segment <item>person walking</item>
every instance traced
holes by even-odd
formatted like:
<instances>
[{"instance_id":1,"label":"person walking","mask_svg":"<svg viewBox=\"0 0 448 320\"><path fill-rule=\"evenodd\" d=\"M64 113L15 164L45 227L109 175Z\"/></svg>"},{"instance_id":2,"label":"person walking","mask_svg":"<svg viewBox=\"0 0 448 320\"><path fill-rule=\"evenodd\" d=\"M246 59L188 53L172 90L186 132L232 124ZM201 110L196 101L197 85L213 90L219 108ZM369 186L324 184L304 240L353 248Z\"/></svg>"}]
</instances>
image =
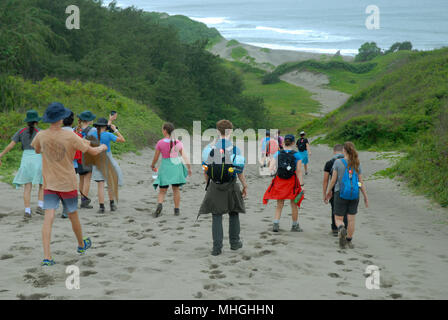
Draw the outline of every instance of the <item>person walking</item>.
<instances>
[{"instance_id":1,"label":"person walking","mask_svg":"<svg viewBox=\"0 0 448 320\"><path fill-rule=\"evenodd\" d=\"M284 205L285 200L290 200L292 215L292 223L291 232L300 232L304 231L300 228L298 220L298 210L304 197L303 180L301 169L301 161L300 154L293 149L294 147L295 137L292 135L286 135L284 142L284 149L278 152L273 156L276 161L272 161L270 168L271 172L276 172L275 176L266 191L263 198L263 204L267 204L269 200L278 200L273 223L273 232L279 232L279 226L281 215Z\"/></svg>"},{"instance_id":2,"label":"person walking","mask_svg":"<svg viewBox=\"0 0 448 320\"><path fill-rule=\"evenodd\" d=\"M186 177L192 175L191 166L188 158L184 150L182 142L171 137L174 130L174 125L171 123L165 123L162 128L162 133L165 137L157 142L155 154L151 166L152 170L158 172L157 178L152 185L156 188L159 187L158 204L153 217L159 217L162 213L163 205L169 186L171 185L173 191L174 205L174 213L176 216L180 214L180 203L181 199L180 192L180 187L186 183ZM156 166L160 155L162 155L162 162L160 167L157 171ZM185 163L182 162L182 158Z\"/></svg>"},{"instance_id":3,"label":"person walking","mask_svg":"<svg viewBox=\"0 0 448 320\"><path fill-rule=\"evenodd\" d=\"M359 201L359 190L363 194L365 206L368 208L368 199L365 185L363 179L361 166L357 152L353 143L349 141L344 143L343 148L344 158L334 161L332 177L328 190L326 200L329 201L332 195L332 190L335 186L334 199L335 222L338 229L339 241L340 248L344 249L347 244L349 248L355 248L352 241L355 230L355 215L357 214ZM348 228L342 219L347 215Z\"/></svg>"},{"instance_id":4,"label":"person walking","mask_svg":"<svg viewBox=\"0 0 448 320\"><path fill-rule=\"evenodd\" d=\"M223 240L223 233L222 218L224 214L229 214L229 234L230 250L237 250L242 248L243 244L240 238L240 226L239 213L246 213L244 199L247 195L247 191L248 187L244 173L245 158L241 155L241 151L237 147L233 145L230 139L233 129L233 124L227 120L221 120L217 122L218 134L220 138L214 146L207 146L203 153L203 158L204 176L207 184L206 193L200 208L198 215L212 213L212 230L213 248L211 254L215 256L222 254ZM237 176L243 187L242 192L237 181Z\"/></svg>"},{"instance_id":5,"label":"person walking","mask_svg":"<svg viewBox=\"0 0 448 320\"><path fill-rule=\"evenodd\" d=\"M302 164L304 165L305 173L305 175L308 175L308 169L309 157L311 156L311 152L309 142L304 131L300 132L300 137L297 141L296 145L299 152L302 160Z\"/></svg>"},{"instance_id":6,"label":"person walking","mask_svg":"<svg viewBox=\"0 0 448 320\"><path fill-rule=\"evenodd\" d=\"M72 113L60 103L54 102L47 107L42 120L50 125L49 129L40 131L34 138L31 145L38 154L42 154L42 168L44 195L44 205L45 213L42 231L42 238L44 254L43 266L51 266L55 264L50 248L52 227L54 221L55 211L59 206L60 201L68 214L78 245L77 252L81 254L85 253L91 246L92 243L89 237L83 237L82 229L77 211L78 195L78 188L76 175L73 166L73 160L77 149L90 154L96 155L107 150L107 145L102 145L95 148L91 147L88 141L82 139L73 132L62 130L63 119L67 118Z\"/></svg>"},{"instance_id":7,"label":"person walking","mask_svg":"<svg viewBox=\"0 0 448 320\"><path fill-rule=\"evenodd\" d=\"M331 198L327 201L327 196L328 186L332 176L332 170L334 163L337 159L341 159L344 158L343 149L343 145L338 144L333 147L333 157L328 161L326 163L324 167L323 184L322 182L323 188L323 200L327 205L330 201L331 209L331 229L334 236L338 236L338 229L335 222L334 209L334 186L332 190L331 189L332 194ZM348 226L347 216L344 216L344 222L345 226Z\"/></svg>"},{"instance_id":8,"label":"person walking","mask_svg":"<svg viewBox=\"0 0 448 320\"><path fill-rule=\"evenodd\" d=\"M29 219L32 215L31 204L31 197L32 185L39 185L38 198L38 205L35 212L40 215L44 215L43 204L43 190L42 186L43 182L42 173L42 156L36 153L34 149L31 145L32 141L39 131L39 130L36 126L41 119L35 110L29 110L24 121L27 125L27 127L21 129L16 132L8 146L0 153L0 167L2 164L1 158L16 146L15 145L20 142L23 152L19 169L12 183L18 188L23 185L24 189L23 197L24 201L25 213L24 217Z\"/></svg>"},{"instance_id":9,"label":"person walking","mask_svg":"<svg viewBox=\"0 0 448 320\"><path fill-rule=\"evenodd\" d=\"M121 168L113 157L111 150L111 142L123 143L126 141L114 124L109 124L108 120L104 118L99 118L94 125L96 130L91 130L88 136L92 136L100 142L108 147L106 155L117 173L119 186L123 185ZM95 166L93 166L92 175L92 179L98 183L98 192L99 208L98 213L105 213L105 208L104 201L105 203L104 188L105 178L100 170ZM109 181L108 183L108 192L110 203L110 209L112 212L117 210L114 197L113 190L109 186ZM113 133L109 132L108 127Z\"/></svg>"}]
</instances>

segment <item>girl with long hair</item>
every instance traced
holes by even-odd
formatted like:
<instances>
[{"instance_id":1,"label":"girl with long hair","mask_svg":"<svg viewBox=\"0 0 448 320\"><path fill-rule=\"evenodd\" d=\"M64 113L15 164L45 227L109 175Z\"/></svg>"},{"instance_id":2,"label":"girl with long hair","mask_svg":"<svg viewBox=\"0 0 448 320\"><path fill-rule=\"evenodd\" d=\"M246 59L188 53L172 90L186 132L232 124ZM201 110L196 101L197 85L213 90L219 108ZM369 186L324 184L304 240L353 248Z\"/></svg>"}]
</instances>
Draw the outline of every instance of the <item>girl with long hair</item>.
<instances>
[{"instance_id":1,"label":"girl with long hair","mask_svg":"<svg viewBox=\"0 0 448 320\"><path fill-rule=\"evenodd\" d=\"M32 185L39 185L37 214L44 215L43 204L43 191L42 186L43 182L42 173L42 156L36 153L34 149L31 145L31 142L39 131L36 125L41 119L36 111L32 110L28 110L25 121L27 123L27 127L18 130L12 138L12 140L8 146L0 154L0 166L2 163L1 158L12 149L17 143L21 143L23 152L20 167L12 183L18 188L22 185L24 186L24 196L25 218L30 218L32 214L30 203L31 201L31 195Z\"/></svg>"},{"instance_id":2,"label":"girl with long hair","mask_svg":"<svg viewBox=\"0 0 448 320\"><path fill-rule=\"evenodd\" d=\"M335 187L334 202L334 208L335 222L338 229L340 249L344 249L347 244L349 248L354 248L352 240L355 229L355 215L357 214L359 201L359 190L357 195L350 196L342 195L347 187L352 190L359 189L363 195L365 206L368 207L368 199L362 174L362 170L357 151L353 143L349 141L344 143L343 150L344 158L334 161L332 178L328 190L326 200L331 199L333 186ZM347 215L348 225L348 229L345 225L343 219ZM358 181L358 186L353 185L354 181ZM347 185L345 178L352 183ZM352 179L357 177L357 179Z\"/></svg>"},{"instance_id":3,"label":"girl with long hair","mask_svg":"<svg viewBox=\"0 0 448 320\"><path fill-rule=\"evenodd\" d=\"M180 215L180 187L186 183L186 177L192 175L191 166L188 157L185 152L181 141L172 138L172 134L174 130L174 125L168 122L163 125L162 130L164 138L157 142L154 158L151 166L152 170L158 172L157 177L153 184L155 188L159 187L158 204L153 216L157 217L161 215L164 201L169 185L172 186L174 202L174 215ZM162 162L160 167L157 171L156 167L160 155L162 155Z\"/></svg>"}]
</instances>

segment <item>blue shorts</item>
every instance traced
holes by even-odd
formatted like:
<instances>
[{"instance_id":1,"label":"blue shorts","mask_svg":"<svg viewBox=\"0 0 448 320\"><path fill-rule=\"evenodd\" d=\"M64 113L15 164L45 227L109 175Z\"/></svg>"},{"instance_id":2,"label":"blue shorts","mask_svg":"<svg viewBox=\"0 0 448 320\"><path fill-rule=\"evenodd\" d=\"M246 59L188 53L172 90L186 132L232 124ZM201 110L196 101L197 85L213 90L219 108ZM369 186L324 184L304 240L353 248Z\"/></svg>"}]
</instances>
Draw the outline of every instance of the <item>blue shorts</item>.
<instances>
[{"instance_id":1,"label":"blue shorts","mask_svg":"<svg viewBox=\"0 0 448 320\"><path fill-rule=\"evenodd\" d=\"M49 190L44 190L44 205L43 210L51 209L55 209L55 210L59 208L59 202L61 201L63 205L63 213L73 213L77 211L78 203L78 194L77 190L69 192L61 192Z\"/></svg>"},{"instance_id":2,"label":"blue shorts","mask_svg":"<svg viewBox=\"0 0 448 320\"><path fill-rule=\"evenodd\" d=\"M299 150L299 153L301 157L302 162L304 165L308 164L309 161L308 156L308 151L307 150L300 152Z\"/></svg>"}]
</instances>

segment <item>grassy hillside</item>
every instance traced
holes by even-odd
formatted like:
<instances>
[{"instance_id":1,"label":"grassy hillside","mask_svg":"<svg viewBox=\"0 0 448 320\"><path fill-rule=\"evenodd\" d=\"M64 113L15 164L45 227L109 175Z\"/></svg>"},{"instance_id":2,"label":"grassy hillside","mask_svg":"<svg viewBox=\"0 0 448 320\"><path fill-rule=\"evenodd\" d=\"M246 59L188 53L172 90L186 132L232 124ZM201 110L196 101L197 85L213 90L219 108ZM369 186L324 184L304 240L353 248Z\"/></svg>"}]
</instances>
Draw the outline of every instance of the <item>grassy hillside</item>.
<instances>
[{"instance_id":1,"label":"grassy hillside","mask_svg":"<svg viewBox=\"0 0 448 320\"><path fill-rule=\"evenodd\" d=\"M269 122L271 127L281 129L285 132L287 131L294 132L303 125L313 119L308 113L316 113L319 109L319 103L311 98L311 93L304 89L290 84L283 81L277 83L266 85L262 85L262 80L266 72L262 70L250 66L244 63L236 62L226 62L226 66L236 71L242 77L244 85L244 90L242 94L253 97L262 97L269 112Z\"/></svg>"},{"instance_id":2,"label":"grassy hillside","mask_svg":"<svg viewBox=\"0 0 448 320\"><path fill-rule=\"evenodd\" d=\"M344 106L322 118L309 123L305 128L312 134L326 133L326 138L319 140L328 143L342 142L348 140L354 141L360 149L385 150L399 150L406 151L408 155L399 161L387 173L391 175L400 175L409 181L411 186L440 202L444 206L448 205L448 48L427 52L403 52L383 57L391 60L394 64L389 66L382 74L378 75L364 89L357 91Z\"/></svg>"},{"instance_id":3,"label":"grassy hillside","mask_svg":"<svg viewBox=\"0 0 448 320\"><path fill-rule=\"evenodd\" d=\"M39 82L26 81L19 77L0 76L0 104L2 112L0 116L0 146L2 150L9 143L12 136L16 131L26 125L23 121L25 117L26 110L33 109L37 110L41 116L48 104L54 101L62 102L68 108L77 114L85 110L90 110L99 117L107 117L112 109L119 113L116 123L126 140L125 144L112 144L113 152L118 154L130 151L135 151L144 146L153 145L155 141L161 137L162 120L145 106L123 96L115 91L94 83L83 83L76 81L65 83L53 78L46 78ZM3 181L11 183L15 171L19 168L21 153L20 146L16 146L11 152L4 156L2 160L3 164L0 168L0 175ZM43 128L48 126L41 122L38 127Z\"/></svg>"}]
</instances>

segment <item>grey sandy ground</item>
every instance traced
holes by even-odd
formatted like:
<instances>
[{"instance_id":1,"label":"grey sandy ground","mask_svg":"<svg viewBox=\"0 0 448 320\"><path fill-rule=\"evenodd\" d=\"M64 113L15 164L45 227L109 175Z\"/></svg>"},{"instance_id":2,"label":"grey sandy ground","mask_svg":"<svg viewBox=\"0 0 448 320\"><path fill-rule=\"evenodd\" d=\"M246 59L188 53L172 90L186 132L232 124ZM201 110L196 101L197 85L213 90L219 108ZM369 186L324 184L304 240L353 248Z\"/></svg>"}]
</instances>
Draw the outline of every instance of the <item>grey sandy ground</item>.
<instances>
[{"instance_id":1,"label":"grey sandy ground","mask_svg":"<svg viewBox=\"0 0 448 320\"><path fill-rule=\"evenodd\" d=\"M247 201L247 214L241 216L243 248L237 252L231 251L226 242L222 256L211 257L211 219L207 215L196 222L196 214L204 193L200 166L194 166L194 175L183 189L181 216L174 216L170 196L164 208L164 215L156 220L150 215L156 204L156 192L151 185L151 174L149 166L154 151L144 149L141 156L130 154L119 160L126 178L126 185L121 191L117 212L99 215L93 210L81 210L80 214L85 233L93 239L93 246L84 257L75 254L76 244L68 221L56 218L52 246L54 257L58 264L49 268L39 267L42 256L41 233L42 217L36 216L29 222L23 222L21 192L0 183L0 299L32 298L55 299L331 299L448 299L447 275L448 257L446 246L448 239L448 212L421 197L412 195L395 181L380 179L367 181L371 206L368 210L361 204L354 241L356 249L339 251L337 239L329 234L330 228L329 208L321 200L322 167L330 154L330 149L324 146L314 147L311 162L311 172L306 178L306 197L299 217L304 233L290 233L289 205L285 209L280 225L281 231L275 234L271 231L274 203L263 206L260 200L271 178L258 176L256 166L248 166L249 197ZM381 290L366 290L364 271L369 264L380 267ZM70 290L65 289L66 265L78 265L81 273L81 290ZM361 160L367 176L387 166L386 160L373 160L377 154L361 152Z\"/></svg>"}]
</instances>

